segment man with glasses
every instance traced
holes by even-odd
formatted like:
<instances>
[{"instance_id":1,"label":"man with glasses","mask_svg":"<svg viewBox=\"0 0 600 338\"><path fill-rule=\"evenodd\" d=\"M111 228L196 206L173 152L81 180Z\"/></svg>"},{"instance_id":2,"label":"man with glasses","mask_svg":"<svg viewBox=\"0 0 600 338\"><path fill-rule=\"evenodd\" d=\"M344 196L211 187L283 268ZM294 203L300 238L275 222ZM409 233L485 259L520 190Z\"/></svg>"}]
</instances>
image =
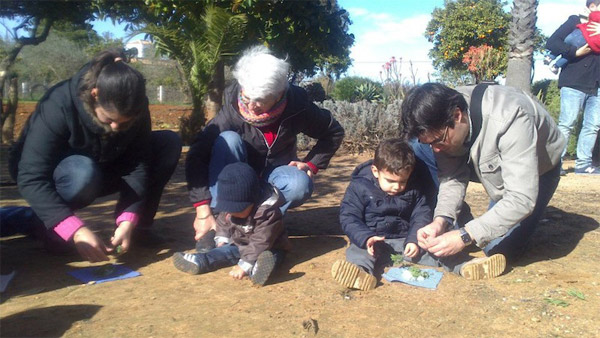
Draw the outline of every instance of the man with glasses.
<instances>
[{"instance_id":1,"label":"man with glasses","mask_svg":"<svg viewBox=\"0 0 600 338\"><path fill-rule=\"evenodd\" d=\"M495 85L486 87L462 87L455 90L441 84L428 83L413 89L402 104L402 114L405 134L418 140L414 146L416 155L435 165L432 171L439 180L439 188L433 222L418 231L419 246L438 257L454 256L473 243L484 250L486 257L471 261L458 267L462 275L469 279L494 278L505 270L506 262L513 262L524 252L533 232L556 188L560 178L560 159L565 140L549 113L537 102L518 90L510 87ZM469 180L481 182L491 200L489 210L479 217L462 224L456 222L460 216Z\"/></svg>"}]
</instances>

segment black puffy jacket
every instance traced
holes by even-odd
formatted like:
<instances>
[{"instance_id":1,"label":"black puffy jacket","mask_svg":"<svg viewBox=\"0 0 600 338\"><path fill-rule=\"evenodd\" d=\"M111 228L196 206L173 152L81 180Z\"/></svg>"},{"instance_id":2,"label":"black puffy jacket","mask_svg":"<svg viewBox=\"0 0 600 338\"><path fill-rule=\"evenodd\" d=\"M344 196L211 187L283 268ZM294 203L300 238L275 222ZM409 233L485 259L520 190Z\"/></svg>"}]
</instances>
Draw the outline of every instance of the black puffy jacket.
<instances>
[{"instance_id":1,"label":"black puffy jacket","mask_svg":"<svg viewBox=\"0 0 600 338\"><path fill-rule=\"evenodd\" d=\"M93 120L91 112L87 111L78 96L78 85L89 67L85 66L72 78L59 83L50 89L39 102L35 110L28 120L19 139L12 148L10 157L11 171L16 177L20 193L24 197L48 229L52 228L74 213L54 188L53 172L60 161L71 155L82 155L93 159L100 167L120 174L123 180L131 189L133 193L129 194L127 200L123 200L124 211L138 213L147 190L149 149L151 129L151 123L147 100L139 108L141 112L128 129L118 133L107 133Z\"/></svg>"},{"instance_id":2,"label":"black puffy jacket","mask_svg":"<svg viewBox=\"0 0 600 338\"><path fill-rule=\"evenodd\" d=\"M414 170L410 178L406 188L403 192L395 196L389 196L380 188L377 180L371 172L372 159L356 167L352 174L351 180L340 206L340 223L344 232L349 238L352 243L361 248L366 248L366 241L373 236L384 236L388 239L395 238L407 238L407 243L417 243L416 233L418 229L432 222L432 213L425 196L422 192L419 176Z\"/></svg>"},{"instance_id":3,"label":"black puffy jacket","mask_svg":"<svg viewBox=\"0 0 600 338\"><path fill-rule=\"evenodd\" d=\"M240 135L246 146L248 164L260 175L267 166L275 167L288 164L291 160L297 160L297 135L301 133L318 140L303 160L303 162L310 162L320 169L325 169L332 157L340 146L344 136L344 131L339 123L328 110L322 109L309 100L305 90L290 84L287 94L287 105L282 114L280 126L275 140L272 145L268 147L262 132L242 119L238 111L237 101L240 85L236 82L225 90L225 103L219 112L197 136L188 153L186 161L186 178L192 204L212 198L208 188L208 170L213 144L222 131L235 131Z\"/></svg>"},{"instance_id":4,"label":"black puffy jacket","mask_svg":"<svg viewBox=\"0 0 600 338\"><path fill-rule=\"evenodd\" d=\"M561 71L558 83L559 88L566 87L572 88L583 92L590 95L597 95L600 81L600 54L595 53L591 53L581 57L576 57L575 55L577 48L564 42L564 40L573 30L578 29L577 26L580 22L579 16L570 16L567 21L560 26L547 40L546 48L550 50L555 55L561 55L569 61Z\"/></svg>"}]
</instances>

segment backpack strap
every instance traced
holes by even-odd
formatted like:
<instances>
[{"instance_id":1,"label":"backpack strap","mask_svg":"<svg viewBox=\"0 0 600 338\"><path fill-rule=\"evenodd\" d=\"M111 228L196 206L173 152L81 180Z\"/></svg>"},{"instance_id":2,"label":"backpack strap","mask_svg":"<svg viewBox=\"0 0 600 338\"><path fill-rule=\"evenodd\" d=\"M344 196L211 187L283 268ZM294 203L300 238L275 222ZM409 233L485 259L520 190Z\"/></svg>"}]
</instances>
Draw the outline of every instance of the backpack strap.
<instances>
[{"instance_id":1,"label":"backpack strap","mask_svg":"<svg viewBox=\"0 0 600 338\"><path fill-rule=\"evenodd\" d=\"M470 107L469 111L472 124L472 132L470 141L466 145L470 148L471 146L477 138L481 130L482 124L482 104L483 96L488 86L495 84L493 83L483 83L476 85L472 93L469 107Z\"/></svg>"}]
</instances>

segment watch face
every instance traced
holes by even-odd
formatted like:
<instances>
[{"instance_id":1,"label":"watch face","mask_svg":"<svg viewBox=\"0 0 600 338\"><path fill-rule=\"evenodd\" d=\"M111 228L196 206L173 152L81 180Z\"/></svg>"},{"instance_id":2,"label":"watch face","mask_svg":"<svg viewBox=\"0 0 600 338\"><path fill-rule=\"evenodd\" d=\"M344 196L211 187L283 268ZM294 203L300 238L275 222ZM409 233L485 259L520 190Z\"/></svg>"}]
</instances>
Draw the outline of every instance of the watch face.
<instances>
[{"instance_id":1,"label":"watch face","mask_svg":"<svg viewBox=\"0 0 600 338\"><path fill-rule=\"evenodd\" d=\"M470 243L472 240L470 236L463 227L460 231L462 241L466 244Z\"/></svg>"}]
</instances>

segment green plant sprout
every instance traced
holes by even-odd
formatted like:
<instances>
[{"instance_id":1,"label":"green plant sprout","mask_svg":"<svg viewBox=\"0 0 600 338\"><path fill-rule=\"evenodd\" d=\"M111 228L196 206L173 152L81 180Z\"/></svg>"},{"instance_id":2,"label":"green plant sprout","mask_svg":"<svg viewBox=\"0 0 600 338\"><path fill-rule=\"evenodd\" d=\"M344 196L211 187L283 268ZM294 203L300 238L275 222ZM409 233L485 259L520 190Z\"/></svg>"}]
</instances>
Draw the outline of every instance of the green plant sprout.
<instances>
[{"instance_id":1,"label":"green plant sprout","mask_svg":"<svg viewBox=\"0 0 600 338\"><path fill-rule=\"evenodd\" d=\"M401 254L391 254L390 258L394 266L395 265L399 265L403 263L404 262L403 255Z\"/></svg>"},{"instance_id":2,"label":"green plant sprout","mask_svg":"<svg viewBox=\"0 0 600 338\"><path fill-rule=\"evenodd\" d=\"M408 270L415 279L421 277L422 277L425 279L429 278L430 276L431 275L427 272L422 270L421 269L414 266L410 266L409 268L408 266Z\"/></svg>"},{"instance_id":3,"label":"green plant sprout","mask_svg":"<svg viewBox=\"0 0 600 338\"><path fill-rule=\"evenodd\" d=\"M581 292L575 289L570 289L567 293L571 296L575 297L579 299L584 300L586 299L584 294Z\"/></svg>"},{"instance_id":4,"label":"green plant sprout","mask_svg":"<svg viewBox=\"0 0 600 338\"><path fill-rule=\"evenodd\" d=\"M544 298L545 301L550 304L557 306L566 307L570 305L568 302L562 300L550 298Z\"/></svg>"}]
</instances>

